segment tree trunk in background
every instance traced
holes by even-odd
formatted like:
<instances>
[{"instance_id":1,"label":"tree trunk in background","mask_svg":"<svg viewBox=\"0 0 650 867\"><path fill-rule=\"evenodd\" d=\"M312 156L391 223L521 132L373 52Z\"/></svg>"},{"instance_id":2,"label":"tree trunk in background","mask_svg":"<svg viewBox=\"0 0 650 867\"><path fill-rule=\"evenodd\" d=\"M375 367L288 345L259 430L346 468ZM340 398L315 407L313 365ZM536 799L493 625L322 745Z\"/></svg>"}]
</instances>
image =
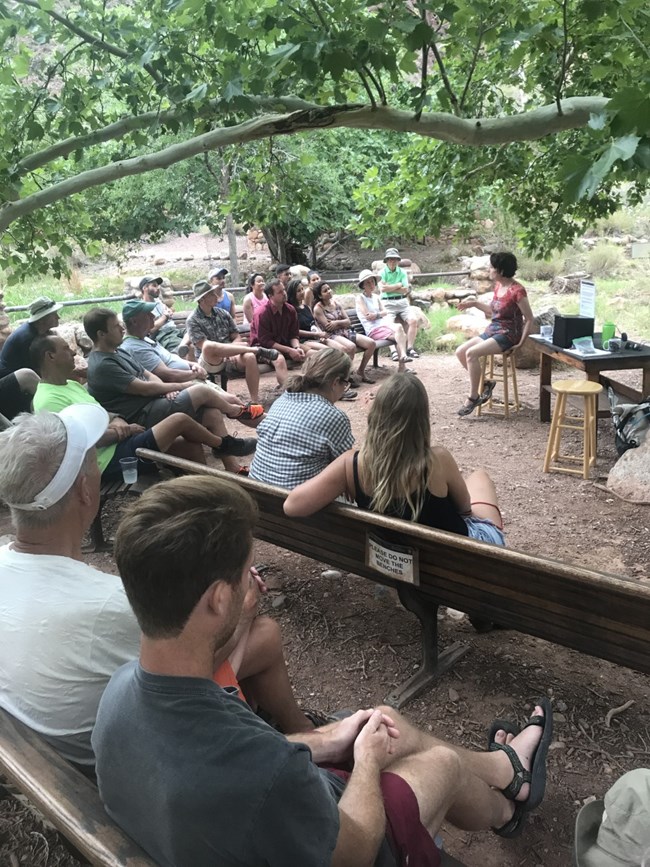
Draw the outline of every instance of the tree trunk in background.
<instances>
[{"instance_id":1,"label":"tree trunk in background","mask_svg":"<svg viewBox=\"0 0 650 867\"><path fill-rule=\"evenodd\" d=\"M232 213L228 213L225 219L225 227L229 250L230 278L229 285L236 287L240 285L239 266L238 257L237 240L234 221ZM223 200L227 199L230 193L230 166L226 160L222 157L221 164L221 189Z\"/></svg>"}]
</instances>

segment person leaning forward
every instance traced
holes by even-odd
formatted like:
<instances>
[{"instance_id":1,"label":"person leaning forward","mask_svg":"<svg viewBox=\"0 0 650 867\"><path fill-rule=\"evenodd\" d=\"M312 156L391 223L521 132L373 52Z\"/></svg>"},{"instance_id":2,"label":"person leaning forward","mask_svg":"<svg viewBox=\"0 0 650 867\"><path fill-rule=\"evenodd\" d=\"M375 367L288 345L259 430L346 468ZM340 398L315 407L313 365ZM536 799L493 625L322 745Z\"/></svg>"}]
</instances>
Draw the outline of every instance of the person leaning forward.
<instances>
[{"instance_id":1,"label":"person leaning forward","mask_svg":"<svg viewBox=\"0 0 650 867\"><path fill-rule=\"evenodd\" d=\"M95 346L88 359L88 389L90 394L109 411L132 423L149 428L175 412L182 412L199 421L211 432L222 439L222 445L212 453L221 459L229 471L237 472L241 469L232 456L242 456L252 453L256 446L255 438L238 438L228 435L222 414L230 409L217 392L205 385L188 383L165 383L120 349L124 334L124 328L113 311L105 308L93 308L83 318L84 329Z\"/></svg>"},{"instance_id":2,"label":"person leaning forward","mask_svg":"<svg viewBox=\"0 0 650 867\"><path fill-rule=\"evenodd\" d=\"M552 714L548 698L540 700L527 727L520 732L506 722L509 733L495 723L490 752L469 752L418 730L390 707L367 708L311 732L283 736L254 715L247 706L211 682L211 674L236 626L248 588L256 514L252 498L236 484L211 477L187 477L166 482L145 493L128 511L117 531L115 555L125 590L143 632L140 659L116 671L102 698L93 737L100 795L110 816L160 864L178 867L249 867L403 865L440 865L440 855L433 838L445 818L465 830L495 828L503 837L519 834L528 812L540 803L545 789L545 761L552 734Z\"/></svg>"}]
</instances>

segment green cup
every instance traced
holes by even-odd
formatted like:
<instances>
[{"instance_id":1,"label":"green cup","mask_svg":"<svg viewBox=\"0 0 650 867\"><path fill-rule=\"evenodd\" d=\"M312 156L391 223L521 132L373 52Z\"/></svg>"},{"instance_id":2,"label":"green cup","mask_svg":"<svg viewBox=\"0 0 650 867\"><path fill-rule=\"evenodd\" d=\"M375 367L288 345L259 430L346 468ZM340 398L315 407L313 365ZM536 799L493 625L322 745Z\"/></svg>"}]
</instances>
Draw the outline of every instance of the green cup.
<instances>
[{"instance_id":1,"label":"green cup","mask_svg":"<svg viewBox=\"0 0 650 867\"><path fill-rule=\"evenodd\" d=\"M605 322L602 326L602 344L614 337L616 329L615 324L610 322Z\"/></svg>"}]
</instances>

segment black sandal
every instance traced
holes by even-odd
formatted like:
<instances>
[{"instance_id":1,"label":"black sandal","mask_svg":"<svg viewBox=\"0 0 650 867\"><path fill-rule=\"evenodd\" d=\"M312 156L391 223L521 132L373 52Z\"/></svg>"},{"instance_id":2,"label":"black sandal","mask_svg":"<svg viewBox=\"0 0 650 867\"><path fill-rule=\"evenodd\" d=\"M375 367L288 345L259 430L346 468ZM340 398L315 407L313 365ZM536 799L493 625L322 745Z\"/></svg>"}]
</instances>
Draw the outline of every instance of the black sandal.
<instances>
[{"instance_id":1,"label":"black sandal","mask_svg":"<svg viewBox=\"0 0 650 867\"><path fill-rule=\"evenodd\" d=\"M473 399L469 397L467 399L467 403L456 412L460 416L466 416L471 414L477 406L479 406L482 402L481 396L476 397L478 398Z\"/></svg>"}]
</instances>

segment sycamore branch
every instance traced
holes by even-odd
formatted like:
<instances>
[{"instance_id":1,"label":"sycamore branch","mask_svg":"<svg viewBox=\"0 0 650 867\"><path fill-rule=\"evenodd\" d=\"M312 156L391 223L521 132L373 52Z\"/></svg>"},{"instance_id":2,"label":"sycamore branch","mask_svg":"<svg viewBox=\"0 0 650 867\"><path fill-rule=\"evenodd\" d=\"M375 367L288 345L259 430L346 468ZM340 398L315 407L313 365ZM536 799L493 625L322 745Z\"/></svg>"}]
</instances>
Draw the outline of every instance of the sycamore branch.
<instances>
[{"instance_id":1,"label":"sycamore branch","mask_svg":"<svg viewBox=\"0 0 650 867\"><path fill-rule=\"evenodd\" d=\"M131 59L131 54L126 50L107 42L101 38L94 35L66 17L52 9L45 9L35 0L15 0L18 4L27 6L46 13L50 17L59 23L69 31L80 37L86 43L101 49L114 56L123 59ZM163 80L160 75L149 63L143 64L143 68L154 80L157 84L161 84Z\"/></svg>"},{"instance_id":2,"label":"sycamore branch","mask_svg":"<svg viewBox=\"0 0 650 867\"><path fill-rule=\"evenodd\" d=\"M379 129L415 133L440 140L476 147L539 139L547 135L585 126L591 114L602 112L609 101L604 97L575 97L563 101L561 115L555 105L548 105L522 114L498 118L464 119L445 113L425 113L416 121L412 113L384 107L355 106L314 107L281 115L268 115L233 126L214 130L156 152L86 171L31 194L21 200L6 202L0 209L0 232L4 231L14 220L87 189L125 177L164 168L191 157L231 145L328 127L341 127L361 129Z\"/></svg>"},{"instance_id":3,"label":"sycamore branch","mask_svg":"<svg viewBox=\"0 0 650 867\"><path fill-rule=\"evenodd\" d=\"M81 136L71 137L32 154L19 161L14 168L15 173L20 176L46 165L59 158L65 157L78 150L86 149L96 144L119 139L136 130L149 129L153 132L156 127L163 126L188 115L188 107L185 106L164 112L154 111L127 117ZM269 111L312 109L315 105L297 97L284 97L272 98L251 97L251 102L258 108ZM221 100L215 99L209 102L191 117L209 117L221 107Z\"/></svg>"}]
</instances>

